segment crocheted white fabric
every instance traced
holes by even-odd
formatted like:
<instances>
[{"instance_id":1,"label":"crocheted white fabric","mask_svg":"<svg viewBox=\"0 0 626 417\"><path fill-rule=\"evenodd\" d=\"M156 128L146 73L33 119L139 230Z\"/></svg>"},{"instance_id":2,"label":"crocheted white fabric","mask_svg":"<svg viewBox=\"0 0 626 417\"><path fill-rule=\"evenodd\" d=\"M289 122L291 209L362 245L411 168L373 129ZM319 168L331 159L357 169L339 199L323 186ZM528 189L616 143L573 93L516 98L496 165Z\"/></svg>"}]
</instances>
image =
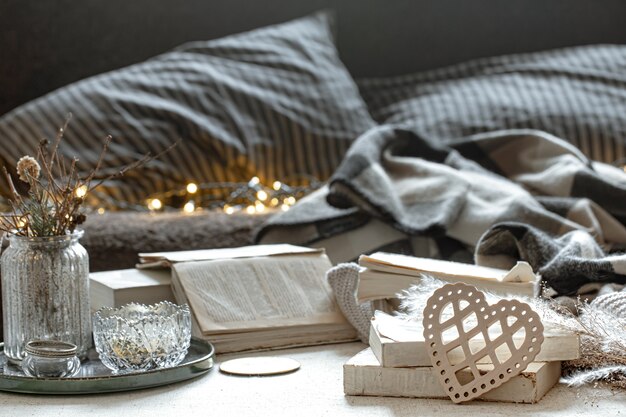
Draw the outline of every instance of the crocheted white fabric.
<instances>
[{"instance_id":1,"label":"crocheted white fabric","mask_svg":"<svg viewBox=\"0 0 626 417\"><path fill-rule=\"evenodd\" d=\"M618 292L614 292L609 294L602 295L598 297L593 301L592 300L591 306L599 309L616 316L622 318L626 317L626 293L622 291Z\"/></svg>"},{"instance_id":2,"label":"crocheted white fabric","mask_svg":"<svg viewBox=\"0 0 626 417\"><path fill-rule=\"evenodd\" d=\"M326 276L335 296L338 306L348 321L357 331L360 338L364 343L368 344L369 334L370 320L373 314L373 310L370 302L363 303L359 305L357 302L356 293L359 280L359 271L360 267L355 263L341 263L327 271Z\"/></svg>"}]
</instances>

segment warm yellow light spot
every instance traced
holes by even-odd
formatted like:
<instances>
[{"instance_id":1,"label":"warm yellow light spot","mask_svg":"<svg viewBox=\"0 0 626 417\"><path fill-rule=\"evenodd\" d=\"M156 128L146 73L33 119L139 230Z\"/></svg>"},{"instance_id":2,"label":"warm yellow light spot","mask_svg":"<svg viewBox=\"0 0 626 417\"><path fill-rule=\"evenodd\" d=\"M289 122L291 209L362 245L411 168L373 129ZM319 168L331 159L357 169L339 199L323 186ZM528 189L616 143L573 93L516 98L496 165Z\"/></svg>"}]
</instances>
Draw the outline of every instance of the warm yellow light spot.
<instances>
[{"instance_id":1,"label":"warm yellow light spot","mask_svg":"<svg viewBox=\"0 0 626 417\"><path fill-rule=\"evenodd\" d=\"M20 229L25 227L27 223L26 222L24 219L20 219L17 224Z\"/></svg>"},{"instance_id":2,"label":"warm yellow light spot","mask_svg":"<svg viewBox=\"0 0 626 417\"><path fill-rule=\"evenodd\" d=\"M281 205L281 210L284 211L288 211L290 207L288 206L290 205L284 204Z\"/></svg>"},{"instance_id":3,"label":"warm yellow light spot","mask_svg":"<svg viewBox=\"0 0 626 417\"><path fill-rule=\"evenodd\" d=\"M255 207L254 205L250 205L246 207L246 212L249 214L254 214L256 212Z\"/></svg>"},{"instance_id":4,"label":"warm yellow light spot","mask_svg":"<svg viewBox=\"0 0 626 417\"><path fill-rule=\"evenodd\" d=\"M254 185L259 184L260 181L258 177L256 176L255 176L251 178L250 183Z\"/></svg>"},{"instance_id":5,"label":"warm yellow light spot","mask_svg":"<svg viewBox=\"0 0 626 417\"><path fill-rule=\"evenodd\" d=\"M105 213L105 209L102 207L101 207L97 209L97 213L100 215L103 215Z\"/></svg>"},{"instance_id":6,"label":"warm yellow light spot","mask_svg":"<svg viewBox=\"0 0 626 417\"><path fill-rule=\"evenodd\" d=\"M296 202L296 198L292 196L290 196L284 200L285 204L292 205L294 205Z\"/></svg>"},{"instance_id":7,"label":"warm yellow light spot","mask_svg":"<svg viewBox=\"0 0 626 417\"><path fill-rule=\"evenodd\" d=\"M623 168L624 172L626 172L626 164Z\"/></svg>"},{"instance_id":8,"label":"warm yellow light spot","mask_svg":"<svg viewBox=\"0 0 626 417\"><path fill-rule=\"evenodd\" d=\"M86 185L80 185L75 191L75 193L76 197L80 198L84 197L87 193L88 190Z\"/></svg>"},{"instance_id":9,"label":"warm yellow light spot","mask_svg":"<svg viewBox=\"0 0 626 417\"><path fill-rule=\"evenodd\" d=\"M149 200L148 204L148 208L151 210L158 210L162 208L162 203L158 198L154 198L154 199Z\"/></svg>"},{"instance_id":10,"label":"warm yellow light spot","mask_svg":"<svg viewBox=\"0 0 626 417\"><path fill-rule=\"evenodd\" d=\"M184 212L187 213L191 213L195 211L195 203L192 201L188 201L183 207Z\"/></svg>"},{"instance_id":11,"label":"warm yellow light spot","mask_svg":"<svg viewBox=\"0 0 626 417\"><path fill-rule=\"evenodd\" d=\"M278 191L278 189L279 191L282 185L280 181L274 181L272 186L274 190Z\"/></svg>"},{"instance_id":12,"label":"warm yellow light spot","mask_svg":"<svg viewBox=\"0 0 626 417\"><path fill-rule=\"evenodd\" d=\"M258 201L255 204L255 211L258 213L264 212L266 207L265 206L262 202Z\"/></svg>"},{"instance_id":13,"label":"warm yellow light spot","mask_svg":"<svg viewBox=\"0 0 626 417\"><path fill-rule=\"evenodd\" d=\"M224 212L228 215L230 215L234 213L234 209L233 207L228 205L224 205L224 209L223 207Z\"/></svg>"},{"instance_id":14,"label":"warm yellow light spot","mask_svg":"<svg viewBox=\"0 0 626 417\"><path fill-rule=\"evenodd\" d=\"M279 199L275 197L273 198L272 198L270 202L271 206L275 207L276 206L279 204Z\"/></svg>"},{"instance_id":15,"label":"warm yellow light spot","mask_svg":"<svg viewBox=\"0 0 626 417\"><path fill-rule=\"evenodd\" d=\"M256 195L257 197L260 201L264 201L267 200L268 196L267 192L266 192L263 190L259 190Z\"/></svg>"},{"instance_id":16,"label":"warm yellow light spot","mask_svg":"<svg viewBox=\"0 0 626 417\"><path fill-rule=\"evenodd\" d=\"M187 184L186 189L189 194L195 194L198 190L198 186L194 183L193 182Z\"/></svg>"}]
</instances>

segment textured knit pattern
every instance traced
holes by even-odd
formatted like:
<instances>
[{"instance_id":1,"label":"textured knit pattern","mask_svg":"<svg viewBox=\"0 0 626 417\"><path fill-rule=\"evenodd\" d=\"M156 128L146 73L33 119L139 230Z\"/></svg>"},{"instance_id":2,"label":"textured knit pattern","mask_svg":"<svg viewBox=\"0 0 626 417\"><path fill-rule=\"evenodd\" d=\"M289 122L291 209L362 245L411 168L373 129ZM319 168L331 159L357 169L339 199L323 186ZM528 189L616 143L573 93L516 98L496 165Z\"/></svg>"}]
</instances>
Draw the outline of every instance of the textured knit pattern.
<instances>
[{"instance_id":1,"label":"textured knit pattern","mask_svg":"<svg viewBox=\"0 0 626 417\"><path fill-rule=\"evenodd\" d=\"M597 45L562 49L537 53L511 55L476 60L453 66L404 76L360 81L359 85L363 96L376 120L382 123L407 124L417 127L431 136L442 139L452 139L477 133L510 128L528 128L546 131L566 140L580 148L590 158L609 163L622 160L626 155L626 45Z\"/></svg>"},{"instance_id":2,"label":"textured knit pattern","mask_svg":"<svg viewBox=\"0 0 626 417\"><path fill-rule=\"evenodd\" d=\"M598 297L592 301L591 306L604 311L622 319L626 319L626 292L621 291L619 292L615 292L608 294L602 295Z\"/></svg>"},{"instance_id":3,"label":"textured knit pattern","mask_svg":"<svg viewBox=\"0 0 626 417\"><path fill-rule=\"evenodd\" d=\"M327 272L327 279L334 293L338 306L350 324L356 329L360 339L365 343L369 344L369 336L370 322L373 312L370 301L359 305L357 302L356 293L358 287L359 277L358 273L360 268L356 263L343 263L334 267Z\"/></svg>"},{"instance_id":4,"label":"textured knit pattern","mask_svg":"<svg viewBox=\"0 0 626 417\"><path fill-rule=\"evenodd\" d=\"M608 283L626 284L626 254L609 256L588 232L581 230L574 230L557 237L543 232L537 227L519 223L507 222L495 225L479 241L476 251L476 259L478 263L490 266L502 266L502 259L522 259L528 262L547 284L560 294L573 295L586 284L593 283L601 284Z\"/></svg>"},{"instance_id":5,"label":"textured knit pattern","mask_svg":"<svg viewBox=\"0 0 626 417\"><path fill-rule=\"evenodd\" d=\"M267 184L276 179L287 182L301 181L311 176L324 181L330 176L353 140L374 124L353 80L339 59L333 40L331 18L324 12L305 18L216 40L193 42L139 64L83 80L60 89L14 110L0 119L0 162L13 164L23 155L33 153L42 137L52 139L70 111L74 116L66 133L62 155L79 158L79 167L86 171L95 165L103 138L109 134L115 138L101 174L109 173L149 152L155 154L180 139L178 146L149 165L148 169L134 171L115 181L108 182L102 190L119 199L138 202L154 193L183 187L188 180L200 183L247 181L255 175ZM4 177L0 175L0 193L8 193Z\"/></svg>"},{"instance_id":6,"label":"textured knit pattern","mask_svg":"<svg viewBox=\"0 0 626 417\"><path fill-rule=\"evenodd\" d=\"M504 131L472 136L451 146L441 145L412 130L385 126L370 130L357 140L332 178L327 193L306 202L306 216L301 216L299 205L269 221L260 232L264 243L272 242L272 235L297 239L299 244L321 241L328 242L332 235L346 243L344 234L353 232L356 222L350 220L365 215L386 223L409 237L426 237L436 241L437 253L430 255L413 246L417 256L452 258L447 256L460 250L475 251L475 261L482 265L510 269L519 260L527 261L559 295L572 295L587 283L626 283L626 255L619 253L626 245L626 172L602 163L592 163L577 149L568 143L541 131ZM318 216L314 215L313 205L318 207Z\"/></svg>"}]
</instances>

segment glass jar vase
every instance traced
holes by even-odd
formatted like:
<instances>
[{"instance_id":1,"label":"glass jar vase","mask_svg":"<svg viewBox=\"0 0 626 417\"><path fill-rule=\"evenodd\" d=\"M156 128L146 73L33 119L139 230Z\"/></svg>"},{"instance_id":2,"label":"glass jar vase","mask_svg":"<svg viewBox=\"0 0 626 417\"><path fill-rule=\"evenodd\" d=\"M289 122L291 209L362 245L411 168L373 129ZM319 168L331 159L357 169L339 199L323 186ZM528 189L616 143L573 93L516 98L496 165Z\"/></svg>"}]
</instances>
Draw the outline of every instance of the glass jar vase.
<instances>
[{"instance_id":1,"label":"glass jar vase","mask_svg":"<svg viewBox=\"0 0 626 417\"><path fill-rule=\"evenodd\" d=\"M91 345L91 324L89 294L89 261L87 251L79 242L84 232L76 231L70 235L47 237L33 237L9 236L9 246L3 253L1 259L4 351L9 361L19 364L25 356L25 345L32 340L55 340L71 343L77 346L77 355L81 358L86 357L87 351Z\"/></svg>"}]
</instances>

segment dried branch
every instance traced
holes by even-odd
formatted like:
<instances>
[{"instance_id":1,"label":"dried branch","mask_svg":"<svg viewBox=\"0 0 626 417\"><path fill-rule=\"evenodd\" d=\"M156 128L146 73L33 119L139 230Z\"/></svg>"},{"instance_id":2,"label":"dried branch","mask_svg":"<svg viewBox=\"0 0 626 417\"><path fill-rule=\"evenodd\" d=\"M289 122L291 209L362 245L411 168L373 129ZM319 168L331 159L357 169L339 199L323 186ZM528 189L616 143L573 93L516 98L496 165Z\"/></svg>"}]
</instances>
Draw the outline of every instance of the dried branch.
<instances>
[{"instance_id":1,"label":"dried branch","mask_svg":"<svg viewBox=\"0 0 626 417\"><path fill-rule=\"evenodd\" d=\"M112 139L110 135L105 138L101 152L93 169L83 179L79 173L78 159L74 158L69 161L58 151L71 117L70 113L62 128L59 129L50 150L50 143L45 139L41 141L36 152L36 159L29 157L21 158L17 165L19 179L29 185L27 196L20 195L7 168L2 167L11 191L11 208L13 212L8 214L0 214L0 231L28 237L61 235L72 233L76 227L84 222L86 217L82 210L86 195L105 182L123 175L130 170L138 168L159 157L177 145L178 141L154 157L149 154L109 175L99 179L98 173L102 167Z\"/></svg>"},{"instance_id":2,"label":"dried branch","mask_svg":"<svg viewBox=\"0 0 626 417\"><path fill-rule=\"evenodd\" d=\"M168 152L176 146L177 146L180 141L180 139L173 144L164 150L153 156L149 153L145 155L140 159L126 166L121 168L116 172L110 175L103 178L98 178L94 174L90 180L97 179L97 183L88 188L88 192L96 188L101 185L105 182L115 178L121 177L127 172L131 170L136 169L145 165L151 161L157 159L164 154Z\"/></svg>"},{"instance_id":3,"label":"dried branch","mask_svg":"<svg viewBox=\"0 0 626 417\"><path fill-rule=\"evenodd\" d=\"M58 150L64 134L70 121L72 117L72 113L68 113L64 124L57 132L50 155L50 159L49 166L50 164L51 174L55 163L59 169L58 175L62 178L66 177L66 174L64 160L59 153Z\"/></svg>"},{"instance_id":4,"label":"dried branch","mask_svg":"<svg viewBox=\"0 0 626 417\"><path fill-rule=\"evenodd\" d=\"M21 197L16 188L14 184L11 176L7 169L3 165L3 171L10 189L12 196L12 201L16 203L20 201Z\"/></svg>"},{"instance_id":5,"label":"dried branch","mask_svg":"<svg viewBox=\"0 0 626 417\"><path fill-rule=\"evenodd\" d=\"M106 155L108 151L110 144L112 140L112 136L110 135L105 138L102 149L95 167L92 171L83 181L89 190L90 188L91 182L97 173L100 169Z\"/></svg>"}]
</instances>

